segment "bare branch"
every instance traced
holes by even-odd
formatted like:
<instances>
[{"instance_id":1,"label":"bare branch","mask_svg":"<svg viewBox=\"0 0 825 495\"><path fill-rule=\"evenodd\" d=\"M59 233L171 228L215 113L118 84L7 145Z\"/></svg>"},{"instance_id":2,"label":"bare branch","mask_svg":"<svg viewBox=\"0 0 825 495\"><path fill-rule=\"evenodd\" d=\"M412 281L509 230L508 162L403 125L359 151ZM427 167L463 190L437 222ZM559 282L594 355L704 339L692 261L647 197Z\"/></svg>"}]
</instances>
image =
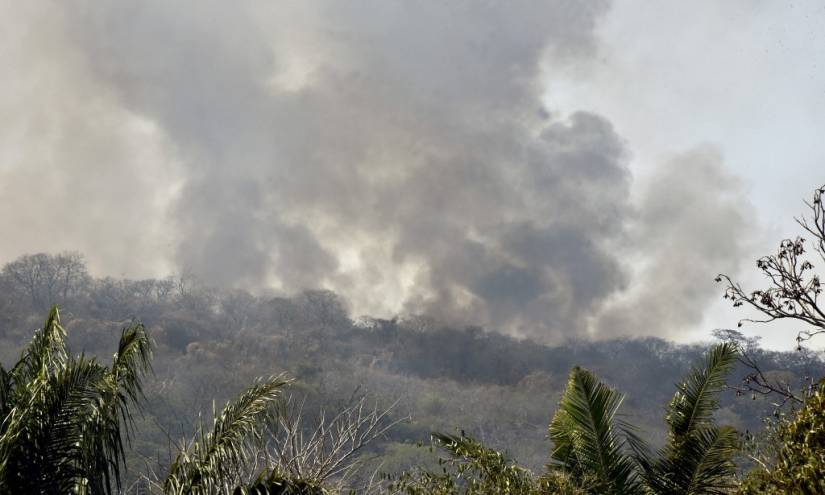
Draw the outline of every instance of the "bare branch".
<instances>
[{"instance_id":1,"label":"bare branch","mask_svg":"<svg viewBox=\"0 0 825 495\"><path fill-rule=\"evenodd\" d=\"M297 402L290 398L282 403L276 412L273 436L259 456L267 458L268 469L296 479L308 480L320 485L333 486L340 490L353 488L349 484L365 460L361 454L366 446L376 439L383 437L390 429L410 418L393 419L391 415L397 405L397 401L382 409L377 402L370 406L366 393L352 398L347 406L330 419L322 409L316 424L308 424L303 411L304 401Z\"/></svg>"},{"instance_id":2,"label":"bare branch","mask_svg":"<svg viewBox=\"0 0 825 495\"><path fill-rule=\"evenodd\" d=\"M823 289L820 274L813 273L814 265L806 256L805 238L783 239L776 254L762 257L755 264L769 282L766 288L749 291L744 290L741 285L731 280L728 275L720 274L714 280L725 284L724 299L731 301L734 307L749 306L761 314L762 318L746 318L739 321L739 327L746 323L769 323L784 319L802 322L807 326L796 334L796 349L802 352L804 343L821 334L825 334L825 307L821 299ZM739 386L733 387L738 395L749 394L753 396L775 394L782 399L775 405L780 408L789 402L802 403L813 386L813 377L807 377L806 391L801 395L793 390L789 384L770 377L761 369L748 351L744 349L739 361L750 370ZM815 190L812 201L806 204L810 211L809 216L795 219L805 232L811 236L813 249L825 263L825 205L823 201L824 186Z\"/></svg>"},{"instance_id":3,"label":"bare branch","mask_svg":"<svg viewBox=\"0 0 825 495\"><path fill-rule=\"evenodd\" d=\"M766 288L747 292L739 284L732 281L727 275L721 274L716 277L716 282L724 282L726 286L723 298L731 301L734 307L749 306L761 313L765 318L740 320L739 327L746 323L767 323L782 319L789 319L802 322L811 327L799 331L796 338L798 349L805 342L818 335L825 333L825 308L821 300L821 296L823 289L820 275L813 273L814 264L806 257L805 239L800 236L795 239L786 239L781 242L777 254L766 256L757 260L756 265L769 282ZM796 219L802 228L813 237L812 243L816 251L825 262L825 206L822 200L822 195L825 190L824 186L815 191L813 201L807 204L812 213L810 218Z\"/></svg>"}]
</instances>

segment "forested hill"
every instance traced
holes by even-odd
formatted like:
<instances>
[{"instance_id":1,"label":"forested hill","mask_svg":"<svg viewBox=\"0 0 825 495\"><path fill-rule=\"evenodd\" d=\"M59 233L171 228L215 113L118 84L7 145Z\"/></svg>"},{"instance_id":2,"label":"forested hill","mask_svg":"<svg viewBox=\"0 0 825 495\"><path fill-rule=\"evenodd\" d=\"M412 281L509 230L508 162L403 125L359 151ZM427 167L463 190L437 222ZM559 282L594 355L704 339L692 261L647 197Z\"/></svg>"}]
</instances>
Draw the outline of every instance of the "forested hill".
<instances>
[{"instance_id":1,"label":"forested hill","mask_svg":"<svg viewBox=\"0 0 825 495\"><path fill-rule=\"evenodd\" d=\"M547 425L573 365L587 367L627 396L623 410L655 439L664 437L663 408L684 371L706 350L706 346L681 346L657 339L616 340L551 347L475 328L448 328L422 317L393 320L353 318L335 293L311 290L288 298L259 298L242 291L228 291L201 286L188 279L140 280L90 278L79 255L29 255L5 266L0 277L0 358L4 364L13 362L52 302L60 304L72 351L109 360L122 326L134 317L144 322L157 344L152 374L146 385L147 403L129 459L136 471L155 458L167 459L170 437L189 432L199 411L211 412L213 399L219 404L249 384L256 377L285 371L297 380L291 387L292 396L306 399L305 414L335 410L364 390L384 405L399 400L393 414L413 418L394 429L386 440L371 447L381 451L385 470L418 463L426 453L414 446L433 430L452 431L460 427L491 446L503 449L528 466L541 466L548 458ZM811 353L780 353L757 350L753 354L767 372L781 373L792 384L808 376L825 376L824 363ZM742 430L756 430L773 407L765 397L737 397L733 392L724 394L718 420ZM740 370L733 372L732 381L744 373Z\"/></svg>"}]
</instances>

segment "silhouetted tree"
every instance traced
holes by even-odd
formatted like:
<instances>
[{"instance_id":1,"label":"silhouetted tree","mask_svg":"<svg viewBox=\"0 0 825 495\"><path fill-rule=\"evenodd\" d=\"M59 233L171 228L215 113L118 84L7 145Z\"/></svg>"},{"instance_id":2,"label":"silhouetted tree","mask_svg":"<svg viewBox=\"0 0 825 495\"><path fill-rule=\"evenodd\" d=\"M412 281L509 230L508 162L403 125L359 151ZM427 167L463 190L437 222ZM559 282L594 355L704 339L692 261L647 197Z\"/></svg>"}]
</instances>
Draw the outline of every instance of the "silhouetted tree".
<instances>
[{"instance_id":1,"label":"silhouetted tree","mask_svg":"<svg viewBox=\"0 0 825 495\"><path fill-rule=\"evenodd\" d=\"M805 342L818 335L825 333L825 305L821 299L822 289L821 275L814 273L814 264L808 255L805 237L781 240L778 253L757 259L756 265L768 281L767 287L748 291L725 274L718 275L715 281L726 283L724 298L731 301L734 307L747 306L757 311L762 317L740 319L739 326L748 323L768 323L779 320L790 320L803 323L806 327L799 330L796 337L797 349L801 351ZM783 397L783 402L791 401L800 404L804 402L804 396L793 390L790 384L778 381L766 375L747 349L743 349L741 360L751 371L742 381L740 391L755 394L777 394ZM824 186L815 190L811 203L806 202L810 212L808 217L803 216L796 221L810 237L813 251L821 261L825 263L825 205L823 201ZM808 388L808 394L814 391L812 379Z\"/></svg>"}]
</instances>

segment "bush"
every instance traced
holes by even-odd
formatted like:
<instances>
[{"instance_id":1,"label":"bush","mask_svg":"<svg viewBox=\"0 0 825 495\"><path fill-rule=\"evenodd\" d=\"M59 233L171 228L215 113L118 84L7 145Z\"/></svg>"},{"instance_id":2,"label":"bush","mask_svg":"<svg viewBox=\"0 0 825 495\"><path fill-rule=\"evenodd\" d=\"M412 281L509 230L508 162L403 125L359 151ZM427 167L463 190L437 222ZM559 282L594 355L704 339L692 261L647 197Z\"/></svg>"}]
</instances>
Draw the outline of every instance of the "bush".
<instances>
[{"instance_id":1,"label":"bush","mask_svg":"<svg viewBox=\"0 0 825 495\"><path fill-rule=\"evenodd\" d=\"M761 465L749 473L739 490L741 495L772 494L790 494L811 495L825 493L825 384L821 384L819 390L812 395L792 419L780 421L776 429L773 441L777 444L775 459Z\"/></svg>"}]
</instances>

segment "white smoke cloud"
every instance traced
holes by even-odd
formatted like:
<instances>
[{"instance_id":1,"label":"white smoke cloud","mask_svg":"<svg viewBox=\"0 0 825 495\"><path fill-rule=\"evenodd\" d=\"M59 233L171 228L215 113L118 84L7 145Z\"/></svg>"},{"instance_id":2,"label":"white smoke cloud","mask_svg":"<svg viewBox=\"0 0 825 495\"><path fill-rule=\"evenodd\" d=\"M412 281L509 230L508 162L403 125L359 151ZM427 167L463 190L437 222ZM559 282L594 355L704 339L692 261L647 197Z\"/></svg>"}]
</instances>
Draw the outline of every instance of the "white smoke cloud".
<instances>
[{"instance_id":1,"label":"white smoke cloud","mask_svg":"<svg viewBox=\"0 0 825 495\"><path fill-rule=\"evenodd\" d=\"M736 273L740 266L749 260L754 222L751 205L739 180L725 171L720 151L714 147L704 146L675 156L659 167L647 183L640 200L638 217L629 223L629 243L625 247L626 255L634 258L636 272L632 289L616 295L596 322L597 335L641 335L678 337L680 333L690 331L700 324L707 308L719 297L712 280L717 272Z\"/></svg>"}]
</instances>

